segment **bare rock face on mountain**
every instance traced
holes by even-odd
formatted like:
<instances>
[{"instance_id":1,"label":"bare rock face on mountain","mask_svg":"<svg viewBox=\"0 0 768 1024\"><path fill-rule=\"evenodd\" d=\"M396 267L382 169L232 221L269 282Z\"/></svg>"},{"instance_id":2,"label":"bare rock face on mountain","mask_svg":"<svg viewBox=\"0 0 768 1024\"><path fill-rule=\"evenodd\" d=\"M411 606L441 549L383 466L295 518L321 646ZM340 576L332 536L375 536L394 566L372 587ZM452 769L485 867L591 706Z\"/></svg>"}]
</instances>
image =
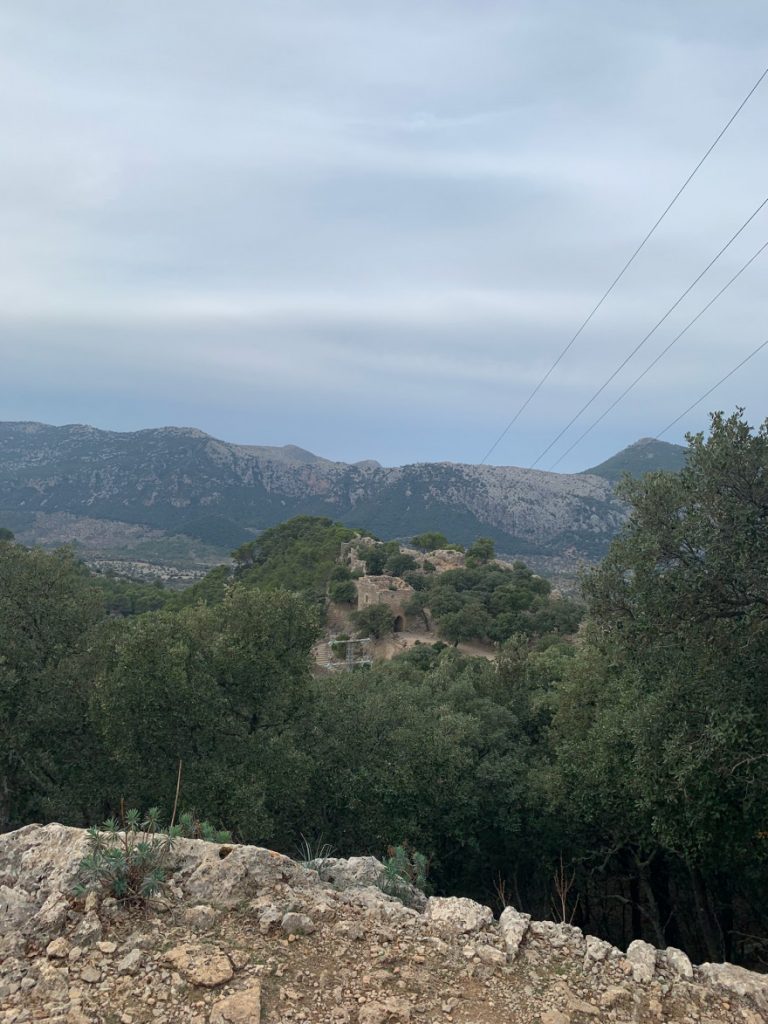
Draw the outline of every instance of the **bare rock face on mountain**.
<instances>
[{"instance_id":1,"label":"bare rock face on mountain","mask_svg":"<svg viewBox=\"0 0 768 1024\"><path fill-rule=\"evenodd\" d=\"M554 473L503 466L427 463L386 468L371 460L350 464L326 460L294 446L275 448L229 444L192 429L168 428L127 433L105 432L82 426L52 427L35 423L0 423L0 524L10 527L23 543L77 541L83 551L140 550L175 535L226 551L253 537L258 531L299 514L324 515L347 524L368 529L385 538L408 537L425 530L440 530L455 542L470 543L479 535L491 536L501 554L524 557L566 557L572 561L600 558L625 518L625 507L614 497L613 482L596 475Z\"/></svg>"},{"instance_id":2,"label":"bare rock face on mountain","mask_svg":"<svg viewBox=\"0 0 768 1024\"><path fill-rule=\"evenodd\" d=\"M415 1024L440 1020L496 1024L586 1024L590 1022L760 1024L768 1018L768 979L728 964L708 964L693 969L683 953L634 943L627 954L568 925L533 921L509 907L497 922L489 909L466 899L430 899L424 911L407 907L369 883L381 869L368 857L345 873L335 861L335 885L281 855L265 849L181 840L175 848L170 899L138 911L92 893L83 900L74 898L72 886L87 846L85 832L57 825L33 826L0 836L0 1023L13 1024L29 1021L224 1024L279 1022L338 1024Z\"/></svg>"}]
</instances>

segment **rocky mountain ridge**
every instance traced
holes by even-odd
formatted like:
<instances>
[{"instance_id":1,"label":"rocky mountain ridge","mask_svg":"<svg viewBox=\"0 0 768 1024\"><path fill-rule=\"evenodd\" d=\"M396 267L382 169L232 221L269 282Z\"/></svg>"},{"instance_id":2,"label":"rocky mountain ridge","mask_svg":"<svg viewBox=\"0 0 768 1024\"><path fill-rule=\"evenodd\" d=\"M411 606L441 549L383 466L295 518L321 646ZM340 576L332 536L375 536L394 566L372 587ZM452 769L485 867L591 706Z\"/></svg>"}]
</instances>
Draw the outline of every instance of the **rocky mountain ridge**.
<instances>
[{"instance_id":1,"label":"rocky mountain ridge","mask_svg":"<svg viewBox=\"0 0 768 1024\"><path fill-rule=\"evenodd\" d=\"M522 1024L583 1024L609 1021L618 1024L762 1024L768 1013L768 978L728 964L692 965L683 952L634 941L625 953L569 925L536 921L508 906L497 920L489 908L462 898L429 898L409 907L380 890L381 865L371 857L319 861L310 869L272 851L255 847L177 840L169 899L147 910L134 910L92 891L85 899L73 896L73 886L88 845L85 831L56 825L32 825L0 836L0 1023L15 1024L36 1020L74 1024L238 1024L281 1021L310 1024L416 1024L437 1021L488 1024L506 1020Z\"/></svg>"},{"instance_id":2,"label":"rocky mountain ridge","mask_svg":"<svg viewBox=\"0 0 768 1024\"><path fill-rule=\"evenodd\" d=\"M85 552L110 553L122 546L133 557L157 561L156 549L184 537L187 547L224 552L272 525L298 514L323 515L386 537L408 537L423 530L439 529L455 541L469 543L480 534L492 537L503 555L599 559L626 516L623 504L615 498L612 482L594 474L560 474L510 467L429 462L386 469L372 460L351 464L330 461L293 446L276 448L228 444L195 429L173 427L129 433L108 432L81 425L54 427L36 423L1 423L0 428L0 523L13 529L24 543L78 542ZM99 524L109 523L108 538L94 547Z\"/></svg>"}]
</instances>

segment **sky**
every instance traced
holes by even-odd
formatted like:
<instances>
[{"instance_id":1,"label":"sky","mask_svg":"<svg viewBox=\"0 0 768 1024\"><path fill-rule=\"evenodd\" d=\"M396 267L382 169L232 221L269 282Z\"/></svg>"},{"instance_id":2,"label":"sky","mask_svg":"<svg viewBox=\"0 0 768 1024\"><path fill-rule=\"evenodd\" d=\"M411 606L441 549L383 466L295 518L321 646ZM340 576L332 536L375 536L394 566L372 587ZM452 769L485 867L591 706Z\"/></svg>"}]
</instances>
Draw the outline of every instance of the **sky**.
<instances>
[{"instance_id":1,"label":"sky","mask_svg":"<svg viewBox=\"0 0 768 1024\"><path fill-rule=\"evenodd\" d=\"M131 0L7 0L0 8L0 419L89 424L114 431L183 424L241 444L295 444L338 460L480 462L768 64L768 7L763 0L550 0L378 0ZM614 291L488 460L499 465L530 465L768 195L767 77ZM576 471L596 463L641 437L655 435L768 336L767 249L632 392L562 460L561 455L768 238L767 205L574 426L536 465ZM768 348L664 436L672 442L706 426L708 410L744 406L752 424L768 417Z\"/></svg>"}]
</instances>

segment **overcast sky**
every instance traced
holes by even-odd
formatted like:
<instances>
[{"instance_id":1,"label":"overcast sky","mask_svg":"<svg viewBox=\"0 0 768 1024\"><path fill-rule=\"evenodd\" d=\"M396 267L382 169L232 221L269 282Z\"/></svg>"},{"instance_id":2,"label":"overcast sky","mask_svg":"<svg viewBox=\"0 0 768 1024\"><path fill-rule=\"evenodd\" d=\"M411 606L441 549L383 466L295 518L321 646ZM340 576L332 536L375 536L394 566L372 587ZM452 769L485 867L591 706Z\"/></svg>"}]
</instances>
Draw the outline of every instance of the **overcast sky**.
<instances>
[{"instance_id":1,"label":"overcast sky","mask_svg":"<svg viewBox=\"0 0 768 1024\"><path fill-rule=\"evenodd\" d=\"M560 0L162 0L7 0L0 8L0 418L87 423L113 430L187 424L239 443L300 445L330 458L398 463L428 460L479 462L768 63L768 5L762 0ZM489 461L528 466L768 194L768 83L766 79L628 273ZM637 387L557 468L581 469L660 429L768 335L768 249ZM583 430L768 238L767 206L581 420ZM745 405L753 423L768 416L768 349L665 438L705 426L707 409ZM582 430L573 428L540 464L546 469Z\"/></svg>"}]
</instances>

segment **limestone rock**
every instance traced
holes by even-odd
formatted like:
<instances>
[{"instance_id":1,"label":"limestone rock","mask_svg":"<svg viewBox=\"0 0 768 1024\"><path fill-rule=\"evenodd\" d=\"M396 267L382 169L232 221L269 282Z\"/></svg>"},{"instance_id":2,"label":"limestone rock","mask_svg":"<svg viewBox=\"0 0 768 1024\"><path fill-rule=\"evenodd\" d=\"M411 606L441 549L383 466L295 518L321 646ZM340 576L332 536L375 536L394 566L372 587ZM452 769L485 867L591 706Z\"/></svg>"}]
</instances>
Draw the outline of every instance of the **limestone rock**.
<instances>
[{"instance_id":1,"label":"limestone rock","mask_svg":"<svg viewBox=\"0 0 768 1024\"><path fill-rule=\"evenodd\" d=\"M234 845L223 846L192 840L177 840L174 846L174 856L178 866L174 878L186 901L195 904L208 904L226 908L234 907L282 881L300 884L305 881L306 871L286 856L258 847Z\"/></svg>"},{"instance_id":2,"label":"limestone rock","mask_svg":"<svg viewBox=\"0 0 768 1024\"><path fill-rule=\"evenodd\" d=\"M609 943L594 936L588 935L585 938L585 967L590 964L599 963L613 957L617 958L621 955L620 951Z\"/></svg>"},{"instance_id":3,"label":"limestone rock","mask_svg":"<svg viewBox=\"0 0 768 1024\"><path fill-rule=\"evenodd\" d=\"M486 944L479 944L475 950L477 957L484 963L490 966L505 966L507 962L507 953L494 947Z\"/></svg>"},{"instance_id":4,"label":"limestone rock","mask_svg":"<svg viewBox=\"0 0 768 1024\"><path fill-rule=\"evenodd\" d=\"M309 866L316 870L321 880L328 882L336 888L342 890L351 890L372 887L379 889L385 873L384 864L376 858L371 856L345 858L327 858L311 862ZM423 893L416 887L403 882L403 897L408 906L421 910L426 906L427 900Z\"/></svg>"},{"instance_id":5,"label":"limestone rock","mask_svg":"<svg viewBox=\"0 0 768 1024\"><path fill-rule=\"evenodd\" d=\"M88 841L86 831L57 824L41 825L34 824L15 831L0 835L0 862L3 870L15 878L17 887L31 894L35 894L40 906L51 893L71 893L79 869L80 861L87 855Z\"/></svg>"},{"instance_id":6,"label":"limestone rock","mask_svg":"<svg viewBox=\"0 0 768 1024\"><path fill-rule=\"evenodd\" d=\"M309 935L315 931L316 927L312 919L307 915L293 912L289 912L284 915L281 922L281 927L284 932L289 935Z\"/></svg>"},{"instance_id":7,"label":"limestone rock","mask_svg":"<svg viewBox=\"0 0 768 1024\"><path fill-rule=\"evenodd\" d=\"M370 886L378 886L385 869L383 863L374 857L369 856L345 859L329 858L310 862L309 866L314 869L322 880L328 882L339 889L349 889Z\"/></svg>"},{"instance_id":8,"label":"limestone rock","mask_svg":"<svg viewBox=\"0 0 768 1024\"><path fill-rule=\"evenodd\" d=\"M390 997L382 1001L372 1001L361 1006L358 1016L359 1024L385 1024L392 1021L406 1022L410 1020L411 1014L411 1008L407 1000L395 997Z\"/></svg>"},{"instance_id":9,"label":"limestone rock","mask_svg":"<svg viewBox=\"0 0 768 1024\"><path fill-rule=\"evenodd\" d=\"M284 915L279 909L273 906L268 906L262 913L259 918L259 928L261 933L265 935L274 927L279 926Z\"/></svg>"},{"instance_id":10,"label":"limestone rock","mask_svg":"<svg viewBox=\"0 0 768 1024\"><path fill-rule=\"evenodd\" d=\"M600 1005L607 1009L613 1008L630 997L630 993L623 987L614 985L609 987L600 995Z\"/></svg>"},{"instance_id":11,"label":"limestone rock","mask_svg":"<svg viewBox=\"0 0 768 1024\"><path fill-rule=\"evenodd\" d=\"M360 941L364 939L365 935L365 928L360 922L354 921L343 920L334 925L334 932L341 937L353 941Z\"/></svg>"},{"instance_id":12,"label":"limestone rock","mask_svg":"<svg viewBox=\"0 0 768 1024\"><path fill-rule=\"evenodd\" d=\"M210 929L216 921L216 911L210 906L203 904L190 907L184 911L183 917L185 924L197 931L204 931Z\"/></svg>"},{"instance_id":13,"label":"limestone rock","mask_svg":"<svg viewBox=\"0 0 768 1024\"><path fill-rule=\"evenodd\" d=\"M714 987L722 989L738 996L745 996L753 999L762 1010L768 1011L768 976L755 973L726 962L727 963L704 963L697 968L697 975L708 982Z\"/></svg>"},{"instance_id":14,"label":"limestone rock","mask_svg":"<svg viewBox=\"0 0 768 1024\"><path fill-rule=\"evenodd\" d=\"M545 948L558 949L568 949L575 955L582 956L586 950L586 942L581 929L571 924L559 924L555 921L532 921L528 927L528 935L531 941Z\"/></svg>"},{"instance_id":15,"label":"limestone rock","mask_svg":"<svg viewBox=\"0 0 768 1024\"><path fill-rule=\"evenodd\" d=\"M631 965L634 980L642 984L649 984L653 979L656 969L656 949L648 943L641 940L634 940L628 947L626 957Z\"/></svg>"},{"instance_id":16,"label":"limestone rock","mask_svg":"<svg viewBox=\"0 0 768 1024\"><path fill-rule=\"evenodd\" d=\"M499 929L506 946L508 960L512 962L516 959L522 942L528 929L531 919L530 915L518 912L513 906L507 906L503 911L499 919Z\"/></svg>"},{"instance_id":17,"label":"limestone rock","mask_svg":"<svg viewBox=\"0 0 768 1024\"><path fill-rule=\"evenodd\" d=\"M441 928L463 934L481 931L491 925L493 921L493 914L490 908L463 897L431 897L427 902L426 916L431 922Z\"/></svg>"},{"instance_id":18,"label":"limestone rock","mask_svg":"<svg viewBox=\"0 0 768 1024\"><path fill-rule=\"evenodd\" d=\"M570 1024L570 1017L558 1009L554 1008L543 1011L541 1015L541 1024Z\"/></svg>"},{"instance_id":19,"label":"limestone rock","mask_svg":"<svg viewBox=\"0 0 768 1024\"><path fill-rule=\"evenodd\" d=\"M142 951L135 947L117 962L117 972L121 975L135 975L139 970L142 964L143 956Z\"/></svg>"},{"instance_id":20,"label":"limestone rock","mask_svg":"<svg viewBox=\"0 0 768 1024\"><path fill-rule=\"evenodd\" d=\"M209 1019L209 1024L258 1024L261 1012L261 985L257 982L250 984L248 988L218 1001L212 1007Z\"/></svg>"},{"instance_id":21,"label":"limestone rock","mask_svg":"<svg viewBox=\"0 0 768 1024\"><path fill-rule=\"evenodd\" d=\"M68 985L67 972L59 967L47 962L42 962L39 967L39 974L36 989L36 996L48 1006L60 1002L66 1001L68 994Z\"/></svg>"},{"instance_id":22,"label":"limestone rock","mask_svg":"<svg viewBox=\"0 0 768 1024\"><path fill-rule=\"evenodd\" d=\"M0 889L0 934L5 934L9 932L19 930L35 913L35 904L26 893L18 889L2 885Z\"/></svg>"},{"instance_id":23,"label":"limestone rock","mask_svg":"<svg viewBox=\"0 0 768 1024\"><path fill-rule=\"evenodd\" d=\"M186 943L173 948L165 954L165 961L176 969L190 984L211 988L216 987L230 980L234 973L232 964L228 956L216 947L207 948L190 943Z\"/></svg>"},{"instance_id":24,"label":"limestone rock","mask_svg":"<svg viewBox=\"0 0 768 1024\"><path fill-rule=\"evenodd\" d=\"M73 935L73 942L82 947L88 947L93 945L101 939L102 935L102 927L100 919L95 911L91 909L85 916L76 929Z\"/></svg>"},{"instance_id":25,"label":"limestone rock","mask_svg":"<svg viewBox=\"0 0 768 1024\"><path fill-rule=\"evenodd\" d=\"M53 892L45 900L40 908L29 921L26 928L26 933L41 945L46 943L59 934L64 929L70 910L69 904L61 892Z\"/></svg>"},{"instance_id":26,"label":"limestone rock","mask_svg":"<svg viewBox=\"0 0 768 1024\"><path fill-rule=\"evenodd\" d=\"M691 962L687 955L681 950L671 946L659 952L659 957L670 969L676 977L686 980L692 980L694 976L693 969Z\"/></svg>"},{"instance_id":27,"label":"limestone rock","mask_svg":"<svg viewBox=\"0 0 768 1024\"><path fill-rule=\"evenodd\" d=\"M46 949L46 954L49 959L66 959L70 951L70 944L65 938L60 936L49 943Z\"/></svg>"}]
</instances>

